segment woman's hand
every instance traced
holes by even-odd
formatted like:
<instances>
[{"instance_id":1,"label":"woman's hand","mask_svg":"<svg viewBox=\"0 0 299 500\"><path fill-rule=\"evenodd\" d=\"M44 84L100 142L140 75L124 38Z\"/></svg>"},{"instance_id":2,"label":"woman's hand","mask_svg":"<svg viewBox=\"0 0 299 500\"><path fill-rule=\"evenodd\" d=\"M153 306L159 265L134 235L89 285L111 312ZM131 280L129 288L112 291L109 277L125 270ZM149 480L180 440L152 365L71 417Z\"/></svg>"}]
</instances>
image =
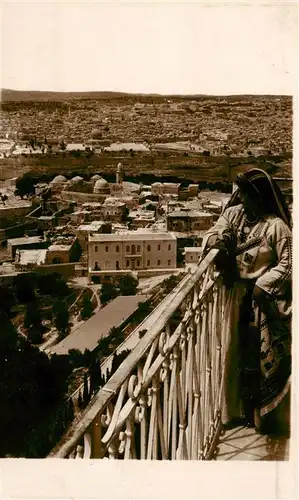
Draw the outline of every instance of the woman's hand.
<instances>
[{"instance_id":1,"label":"woman's hand","mask_svg":"<svg viewBox=\"0 0 299 500\"><path fill-rule=\"evenodd\" d=\"M264 290L259 287L260 286L255 285L253 291L252 297L254 302L259 305L259 304L263 303L264 299L266 298L267 294Z\"/></svg>"}]
</instances>

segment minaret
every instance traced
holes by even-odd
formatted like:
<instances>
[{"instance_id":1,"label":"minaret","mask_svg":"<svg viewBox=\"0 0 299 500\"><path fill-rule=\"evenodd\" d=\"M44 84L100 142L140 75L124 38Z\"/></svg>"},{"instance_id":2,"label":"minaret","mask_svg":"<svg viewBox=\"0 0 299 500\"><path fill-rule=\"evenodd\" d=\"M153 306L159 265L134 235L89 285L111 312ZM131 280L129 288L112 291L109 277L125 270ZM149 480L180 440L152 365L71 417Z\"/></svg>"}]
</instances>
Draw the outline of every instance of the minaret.
<instances>
[{"instance_id":1,"label":"minaret","mask_svg":"<svg viewBox=\"0 0 299 500\"><path fill-rule=\"evenodd\" d=\"M122 164L120 163L118 163L116 171L116 182L117 184L121 184L123 180L123 171Z\"/></svg>"}]
</instances>

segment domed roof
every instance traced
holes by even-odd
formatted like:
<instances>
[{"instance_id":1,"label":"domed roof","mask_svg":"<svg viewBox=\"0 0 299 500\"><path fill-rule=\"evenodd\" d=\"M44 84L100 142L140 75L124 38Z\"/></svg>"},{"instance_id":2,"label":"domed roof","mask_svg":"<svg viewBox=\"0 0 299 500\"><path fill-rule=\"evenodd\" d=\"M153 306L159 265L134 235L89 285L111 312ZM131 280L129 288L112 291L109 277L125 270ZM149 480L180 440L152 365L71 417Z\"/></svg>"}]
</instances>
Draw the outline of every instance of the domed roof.
<instances>
[{"instance_id":1,"label":"domed roof","mask_svg":"<svg viewBox=\"0 0 299 500\"><path fill-rule=\"evenodd\" d=\"M101 189L109 187L109 183L103 178L101 178L97 180L94 186L95 189Z\"/></svg>"},{"instance_id":2,"label":"domed roof","mask_svg":"<svg viewBox=\"0 0 299 500\"><path fill-rule=\"evenodd\" d=\"M50 182L54 184L59 183L63 183L67 181L67 179L62 175L58 175Z\"/></svg>"},{"instance_id":3,"label":"domed roof","mask_svg":"<svg viewBox=\"0 0 299 500\"><path fill-rule=\"evenodd\" d=\"M79 176L76 176L72 178L71 181L73 183L77 183L83 181L83 178Z\"/></svg>"},{"instance_id":4,"label":"domed roof","mask_svg":"<svg viewBox=\"0 0 299 500\"><path fill-rule=\"evenodd\" d=\"M102 177L98 174L93 175L90 179L92 181L96 182L96 181L101 179Z\"/></svg>"},{"instance_id":5,"label":"domed roof","mask_svg":"<svg viewBox=\"0 0 299 500\"><path fill-rule=\"evenodd\" d=\"M107 194L110 193L110 188L109 183L103 178L101 178L97 180L94 185L93 191L95 194L99 193L103 193Z\"/></svg>"}]
</instances>

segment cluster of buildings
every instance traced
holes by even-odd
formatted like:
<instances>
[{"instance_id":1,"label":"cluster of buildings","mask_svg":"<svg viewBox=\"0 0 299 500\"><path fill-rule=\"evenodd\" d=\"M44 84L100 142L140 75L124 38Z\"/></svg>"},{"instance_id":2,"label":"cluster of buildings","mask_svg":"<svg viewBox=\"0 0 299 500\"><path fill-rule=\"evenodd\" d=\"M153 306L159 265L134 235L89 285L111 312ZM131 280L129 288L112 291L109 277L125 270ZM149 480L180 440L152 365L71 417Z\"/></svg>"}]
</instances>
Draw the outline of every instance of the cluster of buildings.
<instances>
[{"instance_id":1,"label":"cluster of buildings","mask_svg":"<svg viewBox=\"0 0 299 500\"><path fill-rule=\"evenodd\" d=\"M19 102L14 107L12 103L4 103L0 112L0 137L10 142L0 145L0 155L39 154L61 151L61 144L66 153L90 151L100 155L103 151L112 152L128 151L145 153L151 150L174 148L178 151L208 152L212 155L248 155L279 154L292 151L292 99L286 96L231 97L199 98L193 100L181 98L177 100L158 97L144 102L137 102L133 99L120 100L93 100L58 102L38 102L29 106ZM29 143L32 138L37 138L34 145Z\"/></svg>"},{"instance_id":2,"label":"cluster of buildings","mask_svg":"<svg viewBox=\"0 0 299 500\"><path fill-rule=\"evenodd\" d=\"M51 271L88 276L90 280L110 280L117 276L125 274L134 274L141 277L173 272L177 267L196 263L200 254L200 247L203 235L219 216L228 195L219 193L213 198L198 192L198 185L193 184L183 188L179 183L163 182L156 182L151 185L143 185L125 181L123 168L120 162L117 166L115 182L109 183L99 175L93 175L87 181L79 176L68 179L60 174L47 183L35 184L35 195L28 200L22 200L13 195L13 187L6 182L7 201L0 207L0 213L10 210L12 219L4 218L0 232L0 240L5 257L1 260L14 266L16 272L22 272L32 268L47 272ZM1 265L0 272L4 269L12 269Z\"/></svg>"}]
</instances>

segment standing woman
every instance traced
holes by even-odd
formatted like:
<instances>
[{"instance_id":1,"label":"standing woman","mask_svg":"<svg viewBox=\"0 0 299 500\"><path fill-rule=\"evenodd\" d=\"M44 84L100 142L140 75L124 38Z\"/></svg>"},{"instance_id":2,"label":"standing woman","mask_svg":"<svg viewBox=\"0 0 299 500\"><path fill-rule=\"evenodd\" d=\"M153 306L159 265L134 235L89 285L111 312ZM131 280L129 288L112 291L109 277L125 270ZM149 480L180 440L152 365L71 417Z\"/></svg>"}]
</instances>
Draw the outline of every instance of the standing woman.
<instances>
[{"instance_id":1,"label":"standing woman","mask_svg":"<svg viewBox=\"0 0 299 500\"><path fill-rule=\"evenodd\" d=\"M242 419L247 425L256 427L258 431L268 434L284 434L288 432L289 404L291 366L291 313L292 291L292 249L291 218L283 196L275 181L264 171L255 168L245 173L238 175L236 181L237 189L216 224L206 233L203 244L203 251L207 252L211 248L220 248L217 264L224 274L224 281L229 290L224 319L224 333L225 337L223 345L224 365L222 419L224 425L232 426Z\"/></svg>"}]
</instances>

